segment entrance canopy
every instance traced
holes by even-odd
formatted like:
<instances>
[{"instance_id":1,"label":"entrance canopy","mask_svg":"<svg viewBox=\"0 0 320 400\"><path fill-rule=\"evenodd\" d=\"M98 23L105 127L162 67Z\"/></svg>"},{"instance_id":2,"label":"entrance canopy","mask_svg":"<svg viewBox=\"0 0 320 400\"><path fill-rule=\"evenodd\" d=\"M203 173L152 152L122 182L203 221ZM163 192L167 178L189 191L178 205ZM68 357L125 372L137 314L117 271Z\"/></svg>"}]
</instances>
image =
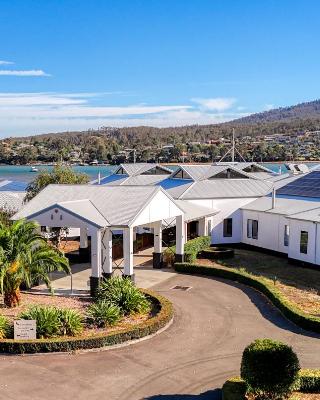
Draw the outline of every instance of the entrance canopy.
<instances>
[{"instance_id":1,"label":"entrance canopy","mask_svg":"<svg viewBox=\"0 0 320 400\"><path fill-rule=\"evenodd\" d=\"M49 185L27 204L15 215L14 219L26 218L38 221L41 225L50 226L75 226L67 222L74 222L74 217L78 220L77 225L88 224L97 228L104 228L111 227L116 228L140 226L162 220L183 215L184 211L161 187L137 186L105 186L83 185ZM64 218L59 210L64 211L66 215Z\"/></svg>"},{"instance_id":2,"label":"entrance canopy","mask_svg":"<svg viewBox=\"0 0 320 400\"><path fill-rule=\"evenodd\" d=\"M87 236L91 235L91 265L92 269L91 284L91 290L93 294L102 275L108 278L112 273L112 230L121 230L123 234L124 266L124 275L133 278L133 247L134 233L133 228L139 226L149 226L153 228L155 241L155 253L159 255L162 251L162 229L163 221L170 219L175 219L176 225L176 253L177 259L183 260L185 236L185 212L181 207L165 190L158 186L107 186L85 185L49 185L19 211L12 219L19 219L24 218L37 221L41 226L54 227L69 227L80 228L80 247L87 247Z\"/></svg>"}]
</instances>

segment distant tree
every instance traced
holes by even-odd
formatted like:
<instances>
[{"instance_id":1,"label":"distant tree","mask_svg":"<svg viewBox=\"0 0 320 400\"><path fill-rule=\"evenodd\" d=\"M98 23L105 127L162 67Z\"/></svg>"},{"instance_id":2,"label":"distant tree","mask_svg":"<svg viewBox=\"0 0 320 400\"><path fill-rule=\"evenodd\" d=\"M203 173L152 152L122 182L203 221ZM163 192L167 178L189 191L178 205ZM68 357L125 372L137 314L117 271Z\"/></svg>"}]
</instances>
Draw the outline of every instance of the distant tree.
<instances>
[{"instance_id":1,"label":"distant tree","mask_svg":"<svg viewBox=\"0 0 320 400\"><path fill-rule=\"evenodd\" d=\"M51 171L41 171L37 177L28 185L26 194L25 201L29 201L39 193L43 189L50 184L84 184L89 182L89 176L85 174L76 172L70 167L66 166L58 165Z\"/></svg>"}]
</instances>

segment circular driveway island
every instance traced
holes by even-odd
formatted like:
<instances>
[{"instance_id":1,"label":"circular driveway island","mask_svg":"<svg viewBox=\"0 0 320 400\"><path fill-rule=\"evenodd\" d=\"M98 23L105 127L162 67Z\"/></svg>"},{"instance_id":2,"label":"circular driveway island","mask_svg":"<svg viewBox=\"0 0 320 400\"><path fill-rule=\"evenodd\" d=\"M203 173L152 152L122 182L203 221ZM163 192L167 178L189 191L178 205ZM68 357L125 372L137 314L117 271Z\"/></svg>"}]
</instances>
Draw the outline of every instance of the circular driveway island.
<instances>
[{"instance_id":1,"label":"circular driveway island","mask_svg":"<svg viewBox=\"0 0 320 400\"><path fill-rule=\"evenodd\" d=\"M67 399L82 400L133 400L150 399L154 400L189 399L220 399L219 389L228 377L239 374L240 361L244 347L256 338L265 337L281 340L291 345L298 354L302 368L320 368L320 335L310 333L302 330L282 317L280 313L261 295L252 289L234 283L203 277L180 275L175 275L153 288L173 302L175 309L175 318L173 324L165 331L150 339L124 347L110 350L75 354L60 354L24 356L0 356L0 398L27 400L63 400ZM192 287L185 291L182 287Z\"/></svg>"}]
</instances>

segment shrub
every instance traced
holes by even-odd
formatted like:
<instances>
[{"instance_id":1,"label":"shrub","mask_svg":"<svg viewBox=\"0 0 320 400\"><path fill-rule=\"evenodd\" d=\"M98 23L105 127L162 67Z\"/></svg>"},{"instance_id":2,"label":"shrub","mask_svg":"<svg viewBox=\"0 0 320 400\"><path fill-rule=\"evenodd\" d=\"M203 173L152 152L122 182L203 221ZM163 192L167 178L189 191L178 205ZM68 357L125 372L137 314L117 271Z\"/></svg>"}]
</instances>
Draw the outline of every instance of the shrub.
<instances>
[{"instance_id":1,"label":"shrub","mask_svg":"<svg viewBox=\"0 0 320 400\"><path fill-rule=\"evenodd\" d=\"M198 253L207 248L210 246L210 237L208 236L201 236L194 239L190 240L185 243L184 250L184 255L185 261L191 263L195 261L197 257ZM177 247L174 246L167 248L164 252L165 259L172 259L172 255L176 253L176 248Z\"/></svg>"},{"instance_id":2,"label":"shrub","mask_svg":"<svg viewBox=\"0 0 320 400\"><path fill-rule=\"evenodd\" d=\"M298 359L291 347L280 342L269 339L258 339L246 347L243 353L241 365L241 376L247 384L247 392L255 395L257 399L274 400L281 399L287 396L293 389L297 387L298 377L298 373L300 368Z\"/></svg>"},{"instance_id":3,"label":"shrub","mask_svg":"<svg viewBox=\"0 0 320 400\"><path fill-rule=\"evenodd\" d=\"M61 338L44 339L40 340L16 341L12 339L7 339L0 342L0 353L20 354L29 353L68 352L83 349L91 349L119 344L144 337L155 333L168 324L173 319L173 307L170 301L156 293L149 290L143 290L147 297L152 300L153 308L157 310L157 314L146 320L128 328L106 333L97 334L89 337Z\"/></svg>"},{"instance_id":4,"label":"shrub","mask_svg":"<svg viewBox=\"0 0 320 400\"><path fill-rule=\"evenodd\" d=\"M82 333L83 329L82 315L78 312L74 310L70 309L59 309L59 316L61 324L61 335L75 336L81 333Z\"/></svg>"},{"instance_id":5,"label":"shrub","mask_svg":"<svg viewBox=\"0 0 320 400\"><path fill-rule=\"evenodd\" d=\"M224 384L222 388L222 396L223 400L243 400L245 399L246 389L246 385L244 381L240 378L239 377L235 377L235 378L228 379Z\"/></svg>"},{"instance_id":6,"label":"shrub","mask_svg":"<svg viewBox=\"0 0 320 400\"><path fill-rule=\"evenodd\" d=\"M320 393L320 369L304 369L299 371L299 388L301 392L316 393Z\"/></svg>"},{"instance_id":7,"label":"shrub","mask_svg":"<svg viewBox=\"0 0 320 400\"><path fill-rule=\"evenodd\" d=\"M60 316L60 311L56 307L48 306L33 306L19 315L19 318L29 320L36 320L37 338L49 338L57 336L60 334L62 327Z\"/></svg>"},{"instance_id":8,"label":"shrub","mask_svg":"<svg viewBox=\"0 0 320 400\"><path fill-rule=\"evenodd\" d=\"M97 292L97 296L98 300L103 300L120 308L122 314L127 315L135 313L143 313L147 312L150 308L150 304L145 295L136 287L134 285L131 280L127 278L123 279L120 277L113 277L110 279L104 280L101 284Z\"/></svg>"},{"instance_id":9,"label":"shrub","mask_svg":"<svg viewBox=\"0 0 320 400\"><path fill-rule=\"evenodd\" d=\"M120 319L121 315L121 310L117 305L111 304L105 300L100 300L95 303L89 306L88 311L88 318L89 322L98 327L102 327L111 326L115 325Z\"/></svg>"},{"instance_id":10,"label":"shrub","mask_svg":"<svg viewBox=\"0 0 320 400\"><path fill-rule=\"evenodd\" d=\"M36 320L37 338L49 338L66 335L74 336L81 333L83 331L82 316L77 311L69 309L61 309L51 306L33 306L19 315L19 318L30 320Z\"/></svg>"},{"instance_id":11,"label":"shrub","mask_svg":"<svg viewBox=\"0 0 320 400\"><path fill-rule=\"evenodd\" d=\"M3 339L9 337L11 332L11 325L8 318L2 315L0 315L0 339Z\"/></svg>"}]
</instances>

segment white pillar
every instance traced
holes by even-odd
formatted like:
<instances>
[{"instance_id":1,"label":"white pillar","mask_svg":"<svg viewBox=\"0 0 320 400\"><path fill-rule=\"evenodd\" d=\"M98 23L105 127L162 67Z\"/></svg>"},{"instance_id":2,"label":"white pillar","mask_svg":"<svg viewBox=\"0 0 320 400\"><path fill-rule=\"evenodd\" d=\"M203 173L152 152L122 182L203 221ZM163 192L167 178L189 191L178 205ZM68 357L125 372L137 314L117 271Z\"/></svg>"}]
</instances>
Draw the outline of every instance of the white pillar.
<instances>
[{"instance_id":1,"label":"white pillar","mask_svg":"<svg viewBox=\"0 0 320 400\"><path fill-rule=\"evenodd\" d=\"M159 221L154 224L154 252L157 253L162 253L162 221Z\"/></svg>"},{"instance_id":2,"label":"white pillar","mask_svg":"<svg viewBox=\"0 0 320 400\"><path fill-rule=\"evenodd\" d=\"M133 228L132 227L123 229L123 243L124 265L124 275L127 276L133 277L134 272L133 271Z\"/></svg>"},{"instance_id":3,"label":"white pillar","mask_svg":"<svg viewBox=\"0 0 320 400\"><path fill-rule=\"evenodd\" d=\"M204 217L200 219L198 225L198 235L201 236L206 236L207 234L207 221L205 217Z\"/></svg>"},{"instance_id":4,"label":"white pillar","mask_svg":"<svg viewBox=\"0 0 320 400\"><path fill-rule=\"evenodd\" d=\"M102 236L102 273L103 273L105 277L111 276L113 271L112 247L112 232L110 228L106 228L103 233Z\"/></svg>"},{"instance_id":5,"label":"white pillar","mask_svg":"<svg viewBox=\"0 0 320 400\"><path fill-rule=\"evenodd\" d=\"M178 261L183 260L184 250L185 238L185 234L186 236L185 230L184 215L182 215L176 217L176 255L178 255L178 257L176 257Z\"/></svg>"},{"instance_id":6,"label":"white pillar","mask_svg":"<svg viewBox=\"0 0 320 400\"><path fill-rule=\"evenodd\" d=\"M95 278L100 278L101 276L101 233L100 229L95 229L97 230L92 231L91 238L91 262L92 274L91 276Z\"/></svg>"},{"instance_id":7,"label":"white pillar","mask_svg":"<svg viewBox=\"0 0 320 400\"><path fill-rule=\"evenodd\" d=\"M80 248L87 248L88 246L88 241L87 228L85 227L81 227L80 230Z\"/></svg>"}]
</instances>

